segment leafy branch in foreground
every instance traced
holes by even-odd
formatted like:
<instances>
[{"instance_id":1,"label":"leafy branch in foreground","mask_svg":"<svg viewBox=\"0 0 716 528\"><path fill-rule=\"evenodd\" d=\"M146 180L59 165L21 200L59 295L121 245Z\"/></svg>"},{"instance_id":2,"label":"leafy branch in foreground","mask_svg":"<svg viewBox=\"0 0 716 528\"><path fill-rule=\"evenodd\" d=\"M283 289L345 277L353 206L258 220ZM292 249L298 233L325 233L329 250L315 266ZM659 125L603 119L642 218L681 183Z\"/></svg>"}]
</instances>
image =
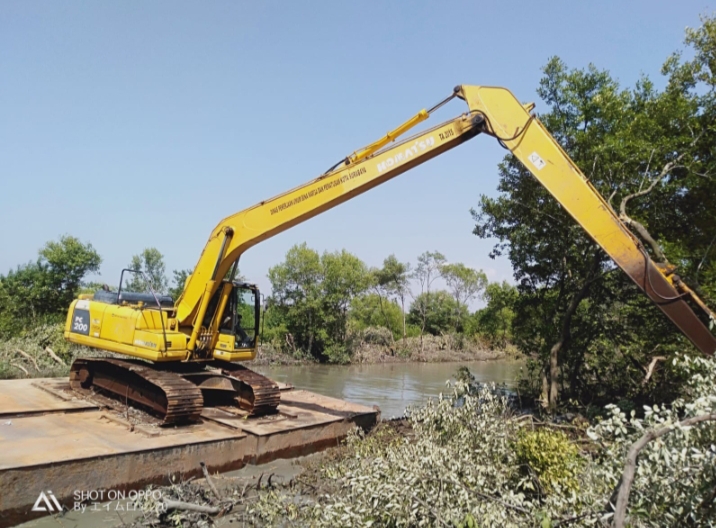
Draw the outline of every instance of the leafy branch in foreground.
<instances>
[{"instance_id":1,"label":"leafy branch in foreground","mask_svg":"<svg viewBox=\"0 0 716 528\"><path fill-rule=\"evenodd\" d=\"M356 526L611 526L615 521L613 504L626 460L635 460L633 444L646 434L654 441L642 442L626 513L631 527L673 525L716 526L716 508L713 491L716 485L716 424L704 421L693 427L686 427L716 412L716 362L712 359L678 357L673 366L688 378L686 395L666 407L649 407L644 418L628 417L616 407L609 405L607 418L586 430L584 426L538 422L526 415L518 416L513 412L508 396L493 387L476 386L467 375L450 387L448 393L409 413L412 436L385 433L365 435L357 432L348 437L347 449L340 458L322 466L318 479L323 493L296 511L293 496L275 492L247 509L257 522L271 522L291 510L299 525L330 526L338 524Z\"/></svg>"}]
</instances>

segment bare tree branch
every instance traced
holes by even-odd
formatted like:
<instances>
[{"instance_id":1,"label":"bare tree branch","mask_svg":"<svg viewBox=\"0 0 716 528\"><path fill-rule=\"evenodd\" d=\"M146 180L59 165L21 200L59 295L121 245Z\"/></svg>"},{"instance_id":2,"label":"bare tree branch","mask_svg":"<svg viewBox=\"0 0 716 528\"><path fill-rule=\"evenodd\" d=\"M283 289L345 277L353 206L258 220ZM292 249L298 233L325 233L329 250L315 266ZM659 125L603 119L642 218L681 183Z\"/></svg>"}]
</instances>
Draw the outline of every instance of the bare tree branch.
<instances>
[{"instance_id":1,"label":"bare tree branch","mask_svg":"<svg viewBox=\"0 0 716 528\"><path fill-rule=\"evenodd\" d=\"M643 180L638 191L624 197L621 202L620 207L619 217L628 227L633 228L642 239L649 244L653 251L658 262L665 263L669 262L658 244L649 233L644 225L628 216L626 210L627 205L630 200L649 194L656 186L660 182L674 170L684 166L679 164L687 154L690 148L694 146L702 136L703 132L694 138L687 148L673 160L666 163L661 170L651 181L649 185L645 190L643 187ZM654 153L653 149L644 175L647 177L649 171Z\"/></svg>"},{"instance_id":2,"label":"bare tree branch","mask_svg":"<svg viewBox=\"0 0 716 528\"><path fill-rule=\"evenodd\" d=\"M29 377L29 372L24 367L17 363L13 362L9 363L20 370L22 370L25 374L25 375Z\"/></svg>"},{"instance_id":3,"label":"bare tree branch","mask_svg":"<svg viewBox=\"0 0 716 528\"><path fill-rule=\"evenodd\" d=\"M203 473L206 481L208 485L212 492L218 500L222 500L222 496L220 495L211 478L206 464L202 461L200 464Z\"/></svg>"},{"instance_id":4,"label":"bare tree branch","mask_svg":"<svg viewBox=\"0 0 716 528\"><path fill-rule=\"evenodd\" d=\"M628 218L626 214L626 205L631 199L643 196L650 193L654 188L660 182L676 168L681 167L677 163L685 156L685 152L678 156L676 160L669 162L664 166L659 174L654 178L646 189L642 189L623 198L620 207L620 216L622 215Z\"/></svg>"},{"instance_id":5,"label":"bare tree branch","mask_svg":"<svg viewBox=\"0 0 716 528\"><path fill-rule=\"evenodd\" d=\"M45 349L44 349L52 358L54 360L58 363L63 366L66 366L62 359L57 356L53 350L49 347L45 347Z\"/></svg>"},{"instance_id":6,"label":"bare tree branch","mask_svg":"<svg viewBox=\"0 0 716 528\"><path fill-rule=\"evenodd\" d=\"M221 509L217 507L208 506L167 499L163 499L163 503L166 510L181 510L192 511L210 514L215 514L220 513Z\"/></svg>"},{"instance_id":7,"label":"bare tree branch","mask_svg":"<svg viewBox=\"0 0 716 528\"><path fill-rule=\"evenodd\" d=\"M669 433L674 430L677 426L684 427L695 425L702 422L716 420L716 413L712 413L693 417L683 420L675 424L668 425L661 428L649 431L639 438L629 449L623 472L619 482L612 497L616 494L616 504L613 524L614 528L623 528L626 516L626 512L629 496L635 475L637 458L642 450L646 447L648 443Z\"/></svg>"},{"instance_id":8,"label":"bare tree branch","mask_svg":"<svg viewBox=\"0 0 716 528\"><path fill-rule=\"evenodd\" d=\"M642 385L646 385L651 377L658 361L666 361L666 356L657 356L653 357L649 365L646 370L646 374L642 382Z\"/></svg>"},{"instance_id":9,"label":"bare tree branch","mask_svg":"<svg viewBox=\"0 0 716 528\"><path fill-rule=\"evenodd\" d=\"M698 287L698 276L702 267L705 262L710 251L716 240L716 234L712 239L705 252L697 268L695 273L696 283Z\"/></svg>"},{"instance_id":10,"label":"bare tree branch","mask_svg":"<svg viewBox=\"0 0 716 528\"><path fill-rule=\"evenodd\" d=\"M32 356L20 349L16 349L17 352L24 357L32 362L36 370L39 372L40 370L36 361Z\"/></svg>"},{"instance_id":11,"label":"bare tree branch","mask_svg":"<svg viewBox=\"0 0 716 528\"><path fill-rule=\"evenodd\" d=\"M607 200L607 201L611 207L612 205L612 201L617 192L617 191L615 188L609 196Z\"/></svg>"},{"instance_id":12,"label":"bare tree branch","mask_svg":"<svg viewBox=\"0 0 716 528\"><path fill-rule=\"evenodd\" d=\"M639 185L639 190L638 188L639 193L643 188L644 184L648 179L649 181L649 174L651 166L651 164L655 151L656 150L652 149L643 177Z\"/></svg>"}]
</instances>

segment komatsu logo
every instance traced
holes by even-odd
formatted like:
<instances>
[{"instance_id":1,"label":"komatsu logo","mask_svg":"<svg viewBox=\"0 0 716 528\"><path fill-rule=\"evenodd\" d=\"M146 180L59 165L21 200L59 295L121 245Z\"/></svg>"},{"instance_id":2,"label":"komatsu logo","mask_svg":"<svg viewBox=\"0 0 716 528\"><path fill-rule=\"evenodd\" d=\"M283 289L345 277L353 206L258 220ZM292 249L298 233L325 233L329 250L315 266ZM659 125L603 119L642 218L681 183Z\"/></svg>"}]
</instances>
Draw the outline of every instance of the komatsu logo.
<instances>
[{"instance_id":1,"label":"komatsu logo","mask_svg":"<svg viewBox=\"0 0 716 528\"><path fill-rule=\"evenodd\" d=\"M32 511L41 512L61 512L62 508L52 491L48 490L46 492L42 491L39 495L33 507L32 506Z\"/></svg>"},{"instance_id":2,"label":"komatsu logo","mask_svg":"<svg viewBox=\"0 0 716 528\"><path fill-rule=\"evenodd\" d=\"M433 136L429 136L427 139L416 141L414 143L395 155L377 164L377 168L379 173L398 165L406 161L419 153L431 147L435 144L435 140Z\"/></svg>"}]
</instances>

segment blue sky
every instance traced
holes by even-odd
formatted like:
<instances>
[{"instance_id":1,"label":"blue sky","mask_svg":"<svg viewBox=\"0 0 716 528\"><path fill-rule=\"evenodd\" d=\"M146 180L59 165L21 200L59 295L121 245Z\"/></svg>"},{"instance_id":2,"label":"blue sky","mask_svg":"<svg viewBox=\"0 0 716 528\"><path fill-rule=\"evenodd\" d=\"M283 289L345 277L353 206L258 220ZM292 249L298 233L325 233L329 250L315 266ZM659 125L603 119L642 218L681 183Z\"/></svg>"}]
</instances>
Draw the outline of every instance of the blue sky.
<instances>
[{"instance_id":1,"label":"blue sky","mask_svg":"<svg viewBox=\"0 0 716 528\"><path fill-rule=\"evenodd\" d=\"M316 177L338 160L450 94L456 83L508 86L522 101L535 100L541 67L555 54L572 67L598 66L609 70L624 85L632 85L641 73L658 80L660 66L670 53L682 47L685 26L699 26L699 15L713 11L713 1L680 1L368 2L30 2L0 2L0 239L0 273L33 259L44 242L69 233L93 244L103 258L101 281L116 284L120 269L145 247L155 246L164 254L168 270L193 267L213 226L223 217ZM509 261L488 259L491 242L475 238L469 208L477 205L480 194L495 195L497 166L504 152L491 138L480 137L359 197L249 250L241 259L242 274L267 289L266 271L293 245L304 241L319 251L347 249L374 266L391 253L411 263L424 250L440 250L452 261L484 269L493 281L511 278ZM463 113L459 100L442 109L428 124Z\"/></svg>"}]
</instances>

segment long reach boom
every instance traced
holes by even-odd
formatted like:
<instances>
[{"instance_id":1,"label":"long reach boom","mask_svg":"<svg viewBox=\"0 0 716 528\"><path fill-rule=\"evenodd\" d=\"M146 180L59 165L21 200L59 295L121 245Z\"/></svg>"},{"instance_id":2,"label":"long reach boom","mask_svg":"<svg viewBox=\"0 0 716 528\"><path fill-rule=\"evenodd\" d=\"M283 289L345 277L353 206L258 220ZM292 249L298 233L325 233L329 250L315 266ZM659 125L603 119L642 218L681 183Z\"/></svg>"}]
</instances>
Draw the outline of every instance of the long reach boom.
<instances>
[{"instance_id":1,"label":"long reach boom","mask_svg":"<svg viewBox=\"0 0 716 528\"><path fill-rule=\"evenodd\" d=\"M482 133L498 138L606 252L703 353L712 354L716 349L716 338L685 302L685 298L692 297L713 319L713 313L676 276L668 275L653 263L640 242L629 230L537 118L530 114L534 105L522 105L506 88L462 85L455 88L453 95L429 111L423 110L406 123L377 142L351 155L325 174L301 186L224 219L215 228L177 305L176 317L180 327L192 326L193 334L188 347L194 347L210 300L224 277L242 254L253 245L346 201ZM454 96L467 102L469 112L389 146L394 140Z\"/></svg>"}]
</instances>

